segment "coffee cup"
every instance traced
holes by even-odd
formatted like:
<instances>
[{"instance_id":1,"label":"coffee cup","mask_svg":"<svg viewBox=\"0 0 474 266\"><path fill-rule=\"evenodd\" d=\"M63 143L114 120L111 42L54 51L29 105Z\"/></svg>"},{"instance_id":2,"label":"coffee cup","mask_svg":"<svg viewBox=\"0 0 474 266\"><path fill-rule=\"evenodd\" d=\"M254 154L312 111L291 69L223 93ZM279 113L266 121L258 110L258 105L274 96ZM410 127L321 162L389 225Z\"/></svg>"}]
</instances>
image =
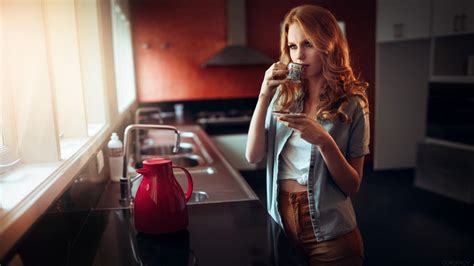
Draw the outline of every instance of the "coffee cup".
<instances>
[{"instance_id":1,"label":"coffee cup","mask_svg":"<svg viewBox=\"0 0 474 266\"><path fill-rule=\"evenodd\" d=\"M300 83L303 77L304 70L304 66L303 64L293 63L289 63L288 66L288 71L287 79L291 81L296 83Z\"/></svg>"}]
</instances>

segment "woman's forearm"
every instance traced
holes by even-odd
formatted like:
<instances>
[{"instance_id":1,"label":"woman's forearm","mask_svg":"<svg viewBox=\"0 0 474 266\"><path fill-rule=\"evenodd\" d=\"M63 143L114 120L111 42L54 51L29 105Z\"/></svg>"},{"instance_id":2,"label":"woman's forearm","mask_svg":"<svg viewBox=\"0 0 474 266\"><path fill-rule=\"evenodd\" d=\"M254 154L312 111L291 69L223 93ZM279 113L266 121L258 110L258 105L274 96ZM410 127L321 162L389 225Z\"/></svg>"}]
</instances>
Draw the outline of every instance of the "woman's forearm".
<instances>
[{"instance_id":1,"label":"woman's forearm","mask_svg":"<svg viewBox=\"0 0 474 266\"><path fill-rule=\"evenodd\" d=\"M325 162L332 177L335 182L343 191L346 195L350 196L354 196L358 191L360 186L362 169L355 169L346 159L343 155L333 138L328 134L327 139L324 144L319 146L320 151Z\"/></svg>"},{"instance_id":2,"label":"woman's forearm","mask_svg":"<svg viewBox=\"0 0 474 266\"><path fill-rule=\"evenodd\" d=\"M257 163L261 161L265 156L266 150L266 134L264 124L265 124L266 112L271 99L272 95L268 94L260 94L256 107L253 114L249 128L246 149L246 158L249 163Z\"/></svg>"}]
</instances>

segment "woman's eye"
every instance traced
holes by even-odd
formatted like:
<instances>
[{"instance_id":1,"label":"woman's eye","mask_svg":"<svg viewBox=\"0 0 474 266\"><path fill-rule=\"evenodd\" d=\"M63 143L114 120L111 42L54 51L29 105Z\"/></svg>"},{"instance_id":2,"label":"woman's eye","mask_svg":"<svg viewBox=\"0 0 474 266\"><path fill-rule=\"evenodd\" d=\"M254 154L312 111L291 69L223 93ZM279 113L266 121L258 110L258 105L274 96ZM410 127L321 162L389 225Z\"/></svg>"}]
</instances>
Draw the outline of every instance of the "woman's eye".
<instances>
[{"instance_id":1,"label":"woman's eye","mask_svg":"<svg viewBox=\"0 0 474 266\"><path fill-rule=\"evenodd\" d=\"M313 47L313 45L308 41L307 41L304 43L305 47Z\"/></svg>"},{"instance_id":2,"label":"woman's eye","mask_svg":"<svg viewBox=\"0 0 474 266\"><path fill-rule=\"evenodd\" d=\"M291 49L296 49L296 45L293 44L288 46L290 50Z\"/></svg>"}]
</instances>

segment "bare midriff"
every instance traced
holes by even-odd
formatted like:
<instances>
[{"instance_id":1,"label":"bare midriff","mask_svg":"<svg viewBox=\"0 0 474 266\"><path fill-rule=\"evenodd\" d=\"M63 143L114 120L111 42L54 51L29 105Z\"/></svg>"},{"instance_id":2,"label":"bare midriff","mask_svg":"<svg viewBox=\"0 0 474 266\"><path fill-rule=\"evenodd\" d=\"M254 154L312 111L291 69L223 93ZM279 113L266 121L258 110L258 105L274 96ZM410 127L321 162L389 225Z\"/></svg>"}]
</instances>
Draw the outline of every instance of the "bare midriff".
<instances>
[{"instance_id":1,"label":"bare midriff","mask_svg":"<svg viewBox=\"0 0 474 266\"><path fill-rule=\"evenodd\" d=\"M280 189L287 192L297 192L306 191L307 189L306 185L303 185L299 184L296 180L287 179L289 180L279 180Z\"/></svg>"}]
</instances>

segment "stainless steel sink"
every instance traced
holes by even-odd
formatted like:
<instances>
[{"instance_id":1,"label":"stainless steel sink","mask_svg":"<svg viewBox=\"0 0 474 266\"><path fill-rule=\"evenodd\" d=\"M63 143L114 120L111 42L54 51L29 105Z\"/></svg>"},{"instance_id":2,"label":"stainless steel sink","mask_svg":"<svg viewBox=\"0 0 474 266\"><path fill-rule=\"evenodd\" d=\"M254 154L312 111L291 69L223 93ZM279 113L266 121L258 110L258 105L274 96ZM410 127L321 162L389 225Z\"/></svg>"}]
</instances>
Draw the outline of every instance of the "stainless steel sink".
<instances>
[{"instance_id":1,"label":"stainless steel sink","mask_svg":"<svg viewBox=\"0 0 474 266\"><path fill-rule=\"evenodd\" d=\"M168 140L165 136L157 134L155 136L151 129L145 138L153 138L153 143L150 141L141 146L150 149L144 153L150 153L141 156L140 161L150 158L159 157L165 157L171 159L174 165L185 167L190 173L192 177L194 191L188 204L209 204L223 202L229 202L253 200L259 199L257 197L242 177L226 160L223 155L215 146L203 130L198 126L181 126L178 128L181 132L181 145L183 152L176 154L172 154L173 134ZM121 208L132 207L119 201L120 195L120 188L118 183L110 183L105 192L97 207L98 209ZM174 169L174 175L185 192L187 188L187 179L185 174L182 170ZM132 167L135 162L132 157L129 164L129 175L134 176L137 174ZM132 185L132 195L134 195L140 183L139 179ZM155 150L149 147L159 145L163 147ZM161 151L155 154L155 151Z\"/></svg>"},{"instance_id":2,"label":"stainless steel sink","mask_svg":"<svg viewBox=\"0 0 474 266\"><path fill-rule=\"evenodd\" d=\"M203 191L193 191L192 194L191 198L189 199L188 204L195 204L207 201L209 198L209 194Z\"/></svg>"},{"instance_id":3,"label":"stainless steel sink","mask_svg":"<svg viewBox=\"0 0 474 266\"><path fill-rule=\"evenodd\" d=\"M154 144L150 145L144 144L146 145L143 145L140 151L142 155L169 155L173 154L173 150L174 146L172 145L158 145ZM181 143L179 148L178 153L179 154L191 153L194 152L194 145L190 143Z\"/></svg>"},{"instance_id":4,"label":"stainless steel sink","mask_svg":"<svg viewBox=\"0 0 474 266\"><path fill-rule=\"evenodd\" d=\"M206 163L202 157L198 155L192 154L184 154L182 155L146 155L142 156L143 161L144 160L159 157L169 159L174 163L172 164L179 166L187 168L189 168L206 165Z\"/></svg>"},{"instance_id":5,"label":"stainless steel sink","mask_svg":"<svg viewBox=\"0 0 474 266\"><path fill-rule=\"evenodd\" d=\"M185 167L191 166L204 165L204 164L208 165L213 162L213 158L209 155L208 148L204 145L199 136L197 136L195 132L183 131L181 133L181 141L178 153L174 155L173 150L174 140L172 134L164 134L157 131L150 130L143 145L141 145L140 152L141 157L139 160L150 158L150 156L157 157L166 157L172 159L175 164Z\"/></svg>"}]
</instances>

